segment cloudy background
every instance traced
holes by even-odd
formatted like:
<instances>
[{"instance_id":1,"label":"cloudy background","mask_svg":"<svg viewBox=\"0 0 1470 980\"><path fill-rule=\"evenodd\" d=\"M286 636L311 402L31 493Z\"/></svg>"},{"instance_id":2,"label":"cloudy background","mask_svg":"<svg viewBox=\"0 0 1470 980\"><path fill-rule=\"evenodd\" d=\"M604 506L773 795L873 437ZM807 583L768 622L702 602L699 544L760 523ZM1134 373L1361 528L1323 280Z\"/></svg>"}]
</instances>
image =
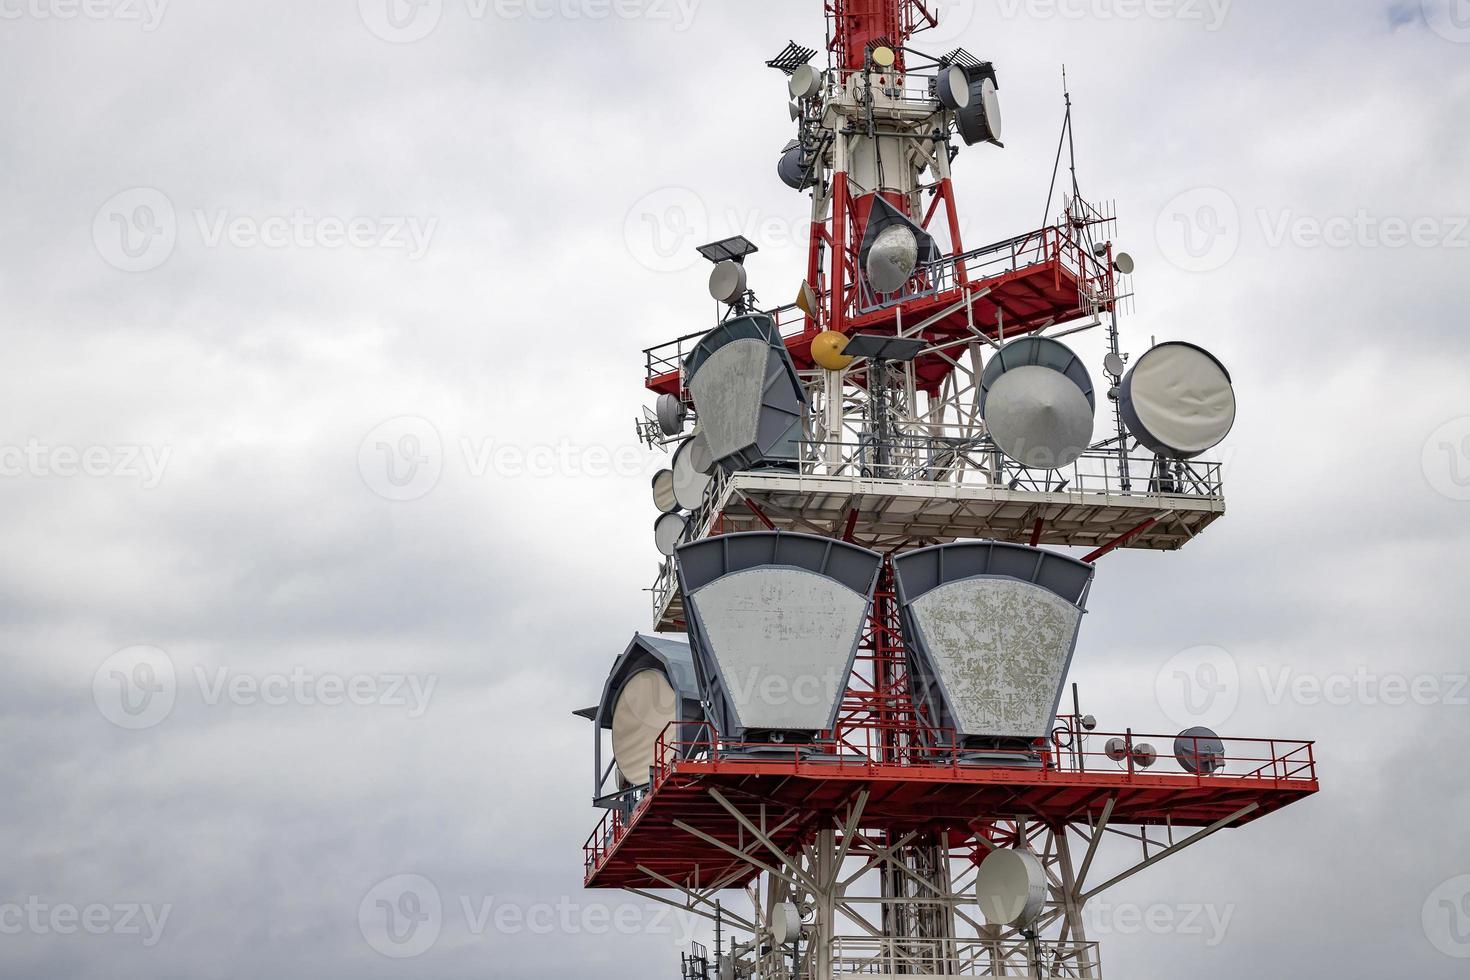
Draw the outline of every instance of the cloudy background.
<instances>
[{"instance_id":1,"label":"cloudy background","mask_svg":"<svg viewBox=\"0 0 1470 980\"><path fill-rule=\"evenodd\" d=\"M752 284L769 302L784 302L799 281L803 200L776 181L773 161L789 133L782 78L761 65L790 38L821 43L817 0L430 0L420 8L385 0L0 0L0 182L5 222L0 302L7 342L0 387L0 976L22 978L675 976L686 924L581 887L581 845L591 827L587 725L568 713L594 700L610 660L648 620L652 458L634 443L644 347L702 327L710 314L694 244L741 231L760 243ZM1038 226L1061 118L1061 65L1075 90L1080 181L1091 199L1116 201L1141 292L1126 344L1179 336L1213 347L1233 368L1244 409L1227 454L1231 516L1179 556L1116 554L1102 565L1075 677L1105 728L1173 733L1188 713L1181 676L1221 695L1194 703L1229 735L1319 739L1322 796L1192 851L1110 893L1111 906L1164 910L1161 929L1103 910L1095 926L1109 976L1463 976L1470 939L1464 560L1470 541L1470 334L1466 334L1470 129L1470 3L1366 0L1173 2L1001 0L958 3L931 51L962 42L1000 68L1009 147L969 150L956 165L968 241L977 245ZM415 960L387 959L358 922L403 876L443 905ZM1229 928L1183 927L1196 906Z\"/></svg>"}]
</instances>

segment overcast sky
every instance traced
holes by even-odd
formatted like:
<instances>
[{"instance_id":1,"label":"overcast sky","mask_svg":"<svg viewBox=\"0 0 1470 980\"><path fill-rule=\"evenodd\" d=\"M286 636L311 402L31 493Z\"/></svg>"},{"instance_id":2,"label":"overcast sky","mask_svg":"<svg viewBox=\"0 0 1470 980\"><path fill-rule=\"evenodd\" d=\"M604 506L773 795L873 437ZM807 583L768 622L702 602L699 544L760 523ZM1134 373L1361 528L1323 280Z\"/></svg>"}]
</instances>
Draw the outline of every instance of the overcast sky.
<instances>
[{"instance_id":1,"label":"overcast sky","mask_svg":"<svg viewBox=\"0 0 1470 980\"><path fill-rule=\"evenodd\" d=\"M568 712L595 701L610 661L649 620L653 459L634 443L644 347L707 326L710 309L694 244L741 231L759 243L752 286L772 304L795 295L806 201L778 182L773 164L789 132L783 78L762 65L790 39L821 44L818 0L391 0L0 0L3 378L0 398L0 976L20 978L674 977L685 924L581 887L581 844L591 829L589 731ZM1137 312L1123 322L1130 350L1175 337L1210 346L1233 368L1243 413L1227 450L1230 515L1180 555L1113 555L1101 565L1075 673L1105 729L1171 733L1192 719L1177 678L1206 679L1219 698L1192 701L1226 735L1318 739L1324 793L1246 830L1223 835L1116 890L1096 924L1108 976L1462 977L1470 950L1465 579L1470 536L1470 227L1470 5L1463 0L1151 0L1122 0L959 2L929 51L964 45L999 68L1008 147L967 150L955 167L968 242L981 245L1039 225L1061 118L1061 65L1072 80L1082 189L1121 212L1120 243L1139 258ZM405 948L374 934L377 901L438 897L434 927ZM1136 928L1116 907L1163 910L1164 928ZM1191 907L1229 926L1184 928ZM1100 337L1077 344L1098 365Z\"/></svg>"}]
</instances>

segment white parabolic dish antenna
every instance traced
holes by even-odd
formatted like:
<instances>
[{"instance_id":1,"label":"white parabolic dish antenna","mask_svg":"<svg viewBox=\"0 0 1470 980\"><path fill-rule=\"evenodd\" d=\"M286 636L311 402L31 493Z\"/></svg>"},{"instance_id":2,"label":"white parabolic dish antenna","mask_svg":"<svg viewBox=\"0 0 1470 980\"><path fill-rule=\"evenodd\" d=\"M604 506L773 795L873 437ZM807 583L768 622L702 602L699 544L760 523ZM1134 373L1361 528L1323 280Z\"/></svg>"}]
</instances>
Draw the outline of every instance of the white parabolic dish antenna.
<instances>
[{"instance_id":1,"label":"white parabolic dish antenna","mask_svg":"<svg viewBox=\"0 0 1470 980\"><path fill-rule=\"evenodd\" d=\"M1093 409L1082 390L1068 377L1047 367L1032 365L1009 370L990 389L986 404L985 421L996 444L1006 456L1027 467L1053 470L1068 467L1085 453L1091 442L1094 429Z\"/></svg>"},{"instance_id":2,"label":"white parabolic dish antenna","mask_svg":"<svg viewBox=\"0 0 1470 980\"><path fill-rule=\"evenodd\" d=\"M654 504L661 514L670 514L680 509L675 488L675 473L671 470L662 470L653 477L652 489Z\"/></svg>"},{"instance_id":3,"label":"white parabolic dish antenna","mask_svg":"<svg viewBox=\"0 0 1470 980\"><path fill-rule=\"evenodd\" d=\"M965 109L970 103L971 97L970 79L964 69L956 65L952 65L940 72L937 79L937 95L942 105L951 110Z\"/></svg>"},{"instance_id":4,"label":"white parabolic dish antenna","mask_svg":"<svg viewBox=\"0 0 1470 980\"><path fill-rule=\"evenodd\" d=\"M703 506L705 494L713 478L699 468L703 465L712 468L713 462L709 457L709 451L701 436L696 436L686 440L675 453L673 465L673 488L679 507L693 512Z\"/></svg>"},{"instance_id":5,"label":"white parabolic dish antenna","mask_svg":"<svg viewBox=\"0 0 1470 980\"><path fill-rule=\"evenodd\" d=\"M869 252L866 263L866 269L869 281L874 290L881 294L896 293L912 277L917 267L919 255L919 242L912 229L905 225L895 224L878 235Z\"/></svg>"},{"instance_id":6,"label":"white parabolic dish antenna","mask_svg":"<svg viewBox=\"0 0 1470 980\"><path fill-rule=\"evenodd\" d=\"M978 904L990 925L1026 927L1033 923L1044 910L1047 890L1046 874L1039 860L1032 853L1016 850L997 850L990 853L981 863L976 883Z\"/></svg>"},{"instance_id":7,"label":"white parabolic dish antenna","mask_svg":"<svg viewBox=\"0 0 1470 980\"><path fill-rule=\"evenodd\" d=\"M1237 406L1230 375L1219 360L1203 349L1187 343L1173 342L1157 346L1142 356L1122 382L1119 404L1128 430L1146 447L1161 456L1178 459L1192 459L1218 446L1229 434L1235 423Z\"/></svg>"},{"instance_id":8,"label":"white parabolic dish antenna","mask_svg":"<svg viewBox=\"0 0 1470 980\"><path fill-rule=\"evenodd\" d=\"M722 303L733 304L745 294L747 287L747 275L745 267L739 263L727 260L716 265L712 271L709 284L710 292L713 298Z\"/></svg>"},{"instance_id":9,"label":"white parabolic dish antenna","mask_svg":"<svg viewBox=\"0 0 1470 980\"><path fill-rule=\"evenodd\" d=\"M647 784L649 780L649 769L654 765L658 741L670 724L678 720L678 697L662 671L647 669L636 673L624 686L615 704L612 721L612 744L614 756L620 773L626 782L635 786Z\"/></svg>"},{"instance_id":10,"label":"white parabolic dish antenna","mask_svg":"<svg viewBox=\"0 0 1470 980\"><path fill-rule=\"evenodd\" d=\"M684 517L675 513L669 513L659 518L655 525L655 543L660 553L667 557L672 557L686 534L688 525Z\"/></svg>"}]
</instances>

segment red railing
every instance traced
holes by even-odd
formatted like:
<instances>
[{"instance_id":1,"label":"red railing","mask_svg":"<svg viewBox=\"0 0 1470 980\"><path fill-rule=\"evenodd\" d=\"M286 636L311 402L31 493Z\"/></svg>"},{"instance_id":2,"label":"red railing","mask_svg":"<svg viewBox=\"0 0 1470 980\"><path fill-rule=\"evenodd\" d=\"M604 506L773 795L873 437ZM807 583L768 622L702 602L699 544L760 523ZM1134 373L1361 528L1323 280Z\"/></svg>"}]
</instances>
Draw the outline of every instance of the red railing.
<instances>
[{"instance_id":1,"label":"red railing","mask_svg":"<svg viewBox=\"0 0 1470 980\"><path fill-rule=\"evenodd\" d=\"M1212 771L1187 772L1174 755L1177 736L1081 732L1071 718L1064 718L1052 736L1026 749L986 750L983 756L954 744L953 732L931 730L950 744L914 744L894 762L886 762L851 751L853 740L779 746L768 743L743 743L720 739L712 724L671 725L659 739L650 788L630 811L610 810L584 847L587 875L593 873L613 851L654 794L681 769L711 775L757 762L768 772L801 773L862 770L878 774L904 768L914 777L936 778L988 770L1026 772L1029 781L1063 783L1079 773L1118 776L1123 786L1138 782L1157 787L1161 778L1170 785L1203 787L1223 779L1253 780L1263 784L1309 785L1317 783L1314 742L1289 740L1221 738L1218 753L1210 740L1194 738L1180 741L1181 756L1207 760ZM1154 766L1144 767L1139 760L1146 745L1158 751ZM692 738L677 738L680 729L697 731ZM878 744L891 744L878 731Z\"/></svg>"}]
</instances>

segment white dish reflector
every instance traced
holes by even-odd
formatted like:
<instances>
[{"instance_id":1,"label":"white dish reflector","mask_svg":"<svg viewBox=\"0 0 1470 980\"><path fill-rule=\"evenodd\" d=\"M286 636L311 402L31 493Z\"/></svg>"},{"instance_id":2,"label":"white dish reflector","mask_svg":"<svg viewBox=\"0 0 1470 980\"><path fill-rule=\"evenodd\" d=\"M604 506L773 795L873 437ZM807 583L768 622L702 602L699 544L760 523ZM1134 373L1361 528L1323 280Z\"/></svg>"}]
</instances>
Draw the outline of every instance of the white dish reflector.
<instances>
[{"instance_id":1,"label":"white dish reflector","mask_svg":"<svg viewBox=\"0 0 1470 980\"><path fill-rule=\"evenodd\" d=\"M1047 876L1039 860L1029 852L1006 849L992 851L981 863L977 878L977 903L990 925L1026 927L1035 922L1045 907L1047 891Z\"/></svg>"},{"instance_id":2,"label":"white dish reflector","mask_svg":"<svg viewBox=\"0 0 1470 980\"><path fill-rule=\"evenodd\" d=\"M1088 450L1094 431L1093 410L1082 390L1062 373L1040 366L1025 366L1006 372L990 390L986 401L985 420L993 439L1006 456L1029 468L1056 470L1070 466Z\"/></svg>"},{"instance_id":3,"label":"white dish reflector","mask_svg":"<svg viewBox=\"0 0 1470 980\"><path fill-rule=\"evenodd\" d=\"M1120 405L1127 428L1140 443L1159 455L1176 459L1193 459L1218 446L1228 436L1235 423L1237 408L1231 377L1220 361L1203 349L1187 343L1176 342L1159 345L1142 356L1124 379L1120 392Z\"/></svg>"},{"instance_id":4,"label":"white dish reflector","mask_svg":"<svg viewBox=\"0 0 1470 980\"><path fill-rule=\"evenodd\" d=\"M655 763L658 740L667 730L671 732L670 738L677 740L678 732L668 727L679 720L679 701L672 686L662 672L648 668L636 674L624 685L614 708L612 722L612 744L614 757L621 775L630 786L644 785L649 782L649 770Z\"/></svg>"}]
</instances>

